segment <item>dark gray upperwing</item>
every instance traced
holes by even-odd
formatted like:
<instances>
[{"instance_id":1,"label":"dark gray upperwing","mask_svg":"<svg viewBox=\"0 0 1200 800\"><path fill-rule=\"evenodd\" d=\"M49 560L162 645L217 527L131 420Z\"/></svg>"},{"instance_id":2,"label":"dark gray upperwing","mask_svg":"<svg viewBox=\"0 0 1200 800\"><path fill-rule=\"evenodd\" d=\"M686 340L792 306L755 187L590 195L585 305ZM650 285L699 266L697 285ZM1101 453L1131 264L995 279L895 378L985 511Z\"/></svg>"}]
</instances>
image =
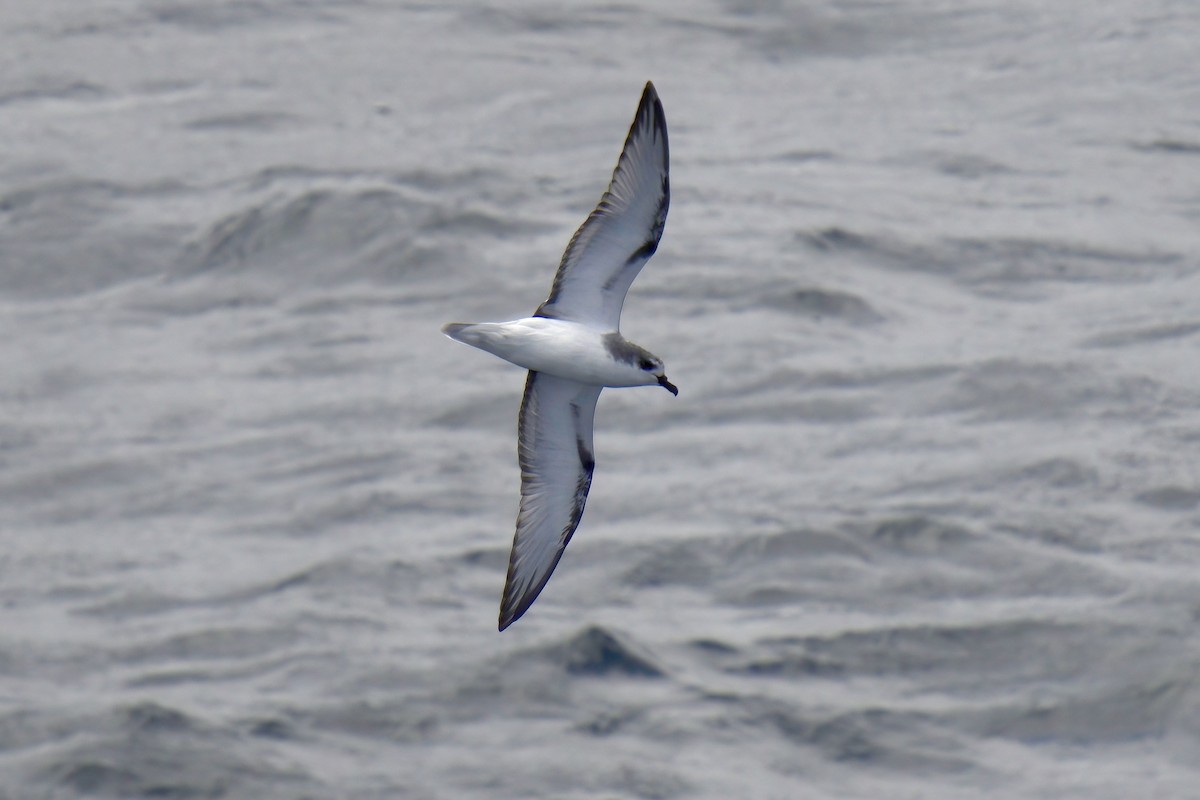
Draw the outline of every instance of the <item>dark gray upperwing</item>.
<instances>
[{"instance_id":1,"label":"dark gray upperwing","mask_svg":"<svg viewBox=\"0 0 1200 800\"><path fill-rule=\"evenodd\" d=\"M534 315L585 322L610 330L618 330L623 301L631 284L658 246L664 227L669 204L669 161L667 132L663 108L652 83L648 82L609 186L598 204L574 235L564 253L548 299L540 306Z\"/></svg>"},{"instance_id":2,"label":"dark gray upperwing","mask_svg":"<svg viewBox=\"0 0 1200 800\"><path fill-rule=\"evenodd\" d=\"M521 500L506 582L500 607L499 628L502 632L529 608L546 584L580 521L590 486L593 468L593 426L596 403L602 387L582 384L544 373L529 371L518 422L518 454L521 471Z\"/></svg>"}]
</instances>

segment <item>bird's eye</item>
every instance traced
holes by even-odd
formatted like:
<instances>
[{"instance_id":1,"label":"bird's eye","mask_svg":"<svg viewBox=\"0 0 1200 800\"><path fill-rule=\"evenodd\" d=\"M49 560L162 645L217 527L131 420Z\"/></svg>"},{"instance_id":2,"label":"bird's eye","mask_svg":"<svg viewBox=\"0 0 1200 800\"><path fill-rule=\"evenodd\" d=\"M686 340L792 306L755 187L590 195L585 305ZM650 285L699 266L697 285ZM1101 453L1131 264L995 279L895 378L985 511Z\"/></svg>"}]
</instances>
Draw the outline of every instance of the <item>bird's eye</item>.
<instances>
[{"instance_id":1,"label":"bird's eye","mask_svg":"<svg viewBox=\"0 0 1200 800\"><path fill-rule=\"evenodd\" d=\"M641 359L639 366L643 370L651 370L655 367L654 363L647 359Z\"/></svg>"}]
</instances>

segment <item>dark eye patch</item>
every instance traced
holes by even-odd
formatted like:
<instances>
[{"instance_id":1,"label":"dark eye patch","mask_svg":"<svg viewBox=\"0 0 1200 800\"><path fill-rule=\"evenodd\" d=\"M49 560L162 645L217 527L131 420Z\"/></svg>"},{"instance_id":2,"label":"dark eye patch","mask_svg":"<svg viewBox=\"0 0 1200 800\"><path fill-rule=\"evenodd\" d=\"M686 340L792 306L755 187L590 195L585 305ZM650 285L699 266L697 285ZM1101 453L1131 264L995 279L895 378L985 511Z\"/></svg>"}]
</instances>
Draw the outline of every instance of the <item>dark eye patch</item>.
<instances>
[{"instance_id":1,"label":"dark eye patch","mask_svg":"<svg viewBox=\"0 0 1200 800\"><path fill-rule=\"evenodd\" d=\"M654 363L647 359L642 358L639 363L639 367L643 370L651 370L655 367Z\"/></svg>"}]
</instances>

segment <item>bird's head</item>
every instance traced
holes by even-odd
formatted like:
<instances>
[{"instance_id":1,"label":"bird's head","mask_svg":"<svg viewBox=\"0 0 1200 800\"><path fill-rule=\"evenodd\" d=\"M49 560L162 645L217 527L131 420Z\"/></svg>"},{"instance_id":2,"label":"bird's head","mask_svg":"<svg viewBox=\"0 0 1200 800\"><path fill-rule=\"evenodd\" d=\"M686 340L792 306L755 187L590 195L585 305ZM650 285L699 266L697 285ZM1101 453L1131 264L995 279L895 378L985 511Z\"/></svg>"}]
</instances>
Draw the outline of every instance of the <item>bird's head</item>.
<instances>
[{"instance_id":1,"label":"bird's head","mask_svg":"<svg viewBox=\"0 0 1200 800\"><path fill-rule=\"evenodd\" d=\"M665 374L665 366L662 360L656 356L648 353L639 356L638 367L646 376L648 385L656 383L669 391L674 395L678 396L678 388L668 380Z\"/></svg>"}]
</instances>

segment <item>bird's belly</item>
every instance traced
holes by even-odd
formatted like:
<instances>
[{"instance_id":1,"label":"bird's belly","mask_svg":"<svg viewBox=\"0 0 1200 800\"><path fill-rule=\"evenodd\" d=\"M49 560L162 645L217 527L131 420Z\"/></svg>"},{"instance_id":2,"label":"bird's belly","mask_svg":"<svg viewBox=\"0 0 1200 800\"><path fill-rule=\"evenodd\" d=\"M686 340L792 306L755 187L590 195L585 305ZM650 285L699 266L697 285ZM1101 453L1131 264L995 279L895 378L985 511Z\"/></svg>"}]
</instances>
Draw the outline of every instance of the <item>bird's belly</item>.
<instances>
[{"instance_id":1,"label":"bird's belly","mask_svg":"<svg viewBox=\"0 0 1200 800\"><path fill-rule=\"evenodd\" d=\"M508 360L523 367L581 383L613 387L633 385L625 371L614 368L612 361L601 346L594 350L551 347L521 354Z\"/></svg>"},{"instance_id":2,"label":"bird's belly","mask_svg":"<svg viewBox=\"0 0 1200 800\"><path fill-rule=\"evenodd\" d=\"M542 318L529 318L512 322L481 324L477 335L465 341L519 366L586 384L615 387L639 385L645 381L627 366L615 361L604 344L603 333L572 322Z\"/></svg>"}]
</instances>

